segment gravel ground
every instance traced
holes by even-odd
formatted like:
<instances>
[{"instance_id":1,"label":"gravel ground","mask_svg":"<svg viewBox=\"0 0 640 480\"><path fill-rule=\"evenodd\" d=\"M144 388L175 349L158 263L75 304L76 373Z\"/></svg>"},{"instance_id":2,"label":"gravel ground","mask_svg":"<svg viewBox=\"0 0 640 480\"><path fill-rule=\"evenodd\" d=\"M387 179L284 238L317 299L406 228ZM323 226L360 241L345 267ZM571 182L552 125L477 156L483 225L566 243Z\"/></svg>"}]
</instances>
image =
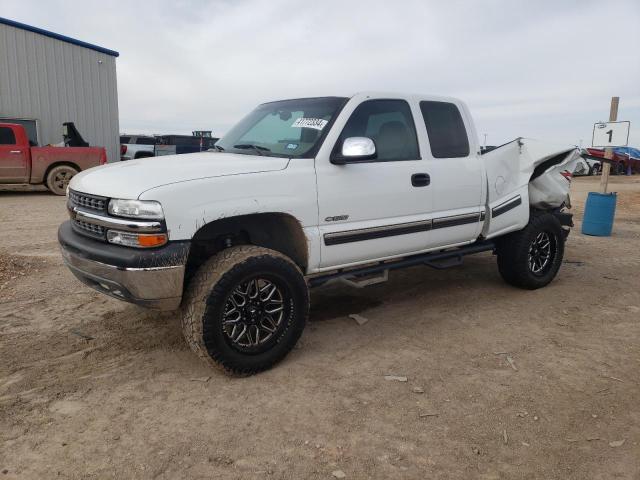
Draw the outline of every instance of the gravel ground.
<instances>
[{"instance_id":1,"label":"gravel ground","mask_svg":"<svg viewBox=\"0 0 640 480\"><path fill-rule=\"evenodd\" d=\"M0 192L0 473L0 478L123 478L328 479L339 477L358 479L452 478L639 479L640 472L640 177L613 177L612 189L620 192L614 236L602 239L578 233L586 191L597 190L597 178L574 179L573 194L577 224L568 241L564 265L554 283L538 291L521 291L502 283L490 253L467 258L463 266L441 271L419 267L391 273L388 283L360 290L334 284L312 291L311 321L298 346L276 369L248 378L232 378L206 367L186 348L176 313L153 313L98 294L79 284L63 265L56 244L56 228L65 218L64 199L41 192ZM361 326L347 315L360 314L369 320ZM385 379L386 375L405 377L409 380Z\"/></svg>"}]
</instances>

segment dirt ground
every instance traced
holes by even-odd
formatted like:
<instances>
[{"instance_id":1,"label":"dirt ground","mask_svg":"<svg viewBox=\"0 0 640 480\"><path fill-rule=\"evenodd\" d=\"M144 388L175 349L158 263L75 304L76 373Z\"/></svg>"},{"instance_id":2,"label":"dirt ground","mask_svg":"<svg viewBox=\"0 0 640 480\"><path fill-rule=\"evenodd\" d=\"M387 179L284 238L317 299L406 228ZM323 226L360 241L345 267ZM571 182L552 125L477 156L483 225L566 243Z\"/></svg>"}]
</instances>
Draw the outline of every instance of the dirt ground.
<instances>
[{"instance_id":1,"label":"dirt ground","mask_svg":"<svg viewBox=\"0 0 640 480\"><path fill-rule=\"evenodd\" d=\"M538 291L521 291L502 283L490 253L467 258L463 266L441 271L424 267L392 272L388 283L363 289L334 285L312 291L311 320L297 348L273 370L248 378L231 378L200 363L182 339L177 313L158 314L100 295L79 284L63 265L56 244L56 227L66 218L64 199L41 192L0 192L0 478L130 478L319 479L344 478L489 479L639 479L640 473L640 177L613 177L611 187L620 193L613 237L603 238L583 236L579 229L586 192L597 189L598 178L576 178L572 187L577 224L568 241L564 265L553 284ZM357 312L370 321L361 326L347 316ZM407 376L408 382L385 380L385 375Z\"/></svg>"}]
</instances>

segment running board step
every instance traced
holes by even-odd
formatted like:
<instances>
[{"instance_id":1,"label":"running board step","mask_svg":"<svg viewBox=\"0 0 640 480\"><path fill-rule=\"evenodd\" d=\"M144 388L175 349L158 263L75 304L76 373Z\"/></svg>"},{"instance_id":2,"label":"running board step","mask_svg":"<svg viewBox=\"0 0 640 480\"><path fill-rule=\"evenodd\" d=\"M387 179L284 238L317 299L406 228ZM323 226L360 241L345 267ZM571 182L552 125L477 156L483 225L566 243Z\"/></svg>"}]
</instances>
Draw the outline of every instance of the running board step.
<instances>
[{"instance_id":1,"label":"running board step","mask_svg":"<svg viewBox=\"0 0 640 480\"><path fill-rule=\"evenodd\" d=\"M308 277L307 280L309 287L315 287L323 284L331 280L340 279L358 287L379 283L388 279L388 271L420 265L425 265L440 269L453 267L461 264L464 256L487 251L494 251L496 247L492 240L483 240L459 248L410 256L394 261L388 261L349 270L342 269L329 273ZM370 281L373 275L375 280Z\"/></svg>"},{"instance_id":2,"label":"running board step","mask_svg":"<svg viewBox=\"0 0 640 480\"><path fill-rule=\"evenodd\" d=\"M340 277L340 281L350 286L357 288L363 288L372 285L383 283L388 281L388 276L389 270L387 269L376 274L364 275L359 275Z\"/></svg>"},{"instance_id":3,"label":"running board step","mask_svg":"<svg viewBox=\"0 0 640 480\"><path fill-rule=\"evenodd\" d=\"M424 264L433 268L441 270L461 265L463 264L463 256L461 255L450 257L439 261L425 260Z\"/></svg>"}]
</instances>

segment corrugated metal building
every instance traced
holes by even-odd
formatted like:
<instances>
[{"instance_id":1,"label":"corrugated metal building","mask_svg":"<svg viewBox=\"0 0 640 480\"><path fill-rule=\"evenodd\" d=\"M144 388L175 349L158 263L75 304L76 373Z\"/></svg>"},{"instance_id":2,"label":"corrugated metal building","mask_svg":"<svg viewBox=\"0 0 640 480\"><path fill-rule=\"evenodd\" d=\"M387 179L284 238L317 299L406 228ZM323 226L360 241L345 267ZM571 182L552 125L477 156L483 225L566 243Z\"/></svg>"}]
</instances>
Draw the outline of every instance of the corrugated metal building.
<instances>
[{"instance_id":1,"label":"corrugated metal building","mask_svg":"<svg viewBox=\"0 0 640 480\"><path fill-rule=\"evenodd\" d=\"M51 32L0 17L0 122L7 120L25 125L31 139L41 145L58 143L62 141L62 123L74 122L81 135L92 146L105 146L109 162L119 160L119 128L116 67L117 52Z\"/></svg>"}]
</instances>

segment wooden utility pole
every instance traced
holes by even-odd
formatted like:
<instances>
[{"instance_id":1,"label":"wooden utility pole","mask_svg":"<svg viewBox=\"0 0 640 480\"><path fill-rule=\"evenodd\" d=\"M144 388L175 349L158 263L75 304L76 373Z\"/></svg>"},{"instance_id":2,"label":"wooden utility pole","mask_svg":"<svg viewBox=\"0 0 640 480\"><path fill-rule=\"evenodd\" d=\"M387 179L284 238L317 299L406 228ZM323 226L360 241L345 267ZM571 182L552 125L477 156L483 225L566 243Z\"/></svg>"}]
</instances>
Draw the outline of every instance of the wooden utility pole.
<instances>
[{"instance_id":1,"label":"wooden utility pole","mask_svg":"<svg viewBox=\"0 0 640 480\"><path fill-rule=\"evenodd\" d=\"M603 193L607 193L610 170L611 164L608 162L602 162L601 189ZM612 97L611 101L609 121L616 121L617 119L619 101L619 97ZM609 160L613 159L613 148L606 148L605 151L604 158Z\"/></svg>"}]
</instances>

